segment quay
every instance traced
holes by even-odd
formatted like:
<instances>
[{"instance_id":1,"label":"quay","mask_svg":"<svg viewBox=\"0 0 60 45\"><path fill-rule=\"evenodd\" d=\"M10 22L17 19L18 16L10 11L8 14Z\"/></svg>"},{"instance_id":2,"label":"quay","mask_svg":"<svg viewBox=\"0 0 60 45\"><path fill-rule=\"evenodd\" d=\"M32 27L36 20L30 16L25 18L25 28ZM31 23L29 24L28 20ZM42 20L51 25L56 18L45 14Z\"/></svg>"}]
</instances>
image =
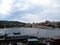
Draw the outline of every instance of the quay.
<instances>
[{"instance_id":1,"label":"quay","mask_svg":"<svg viewBox=\"0 0 60 45\"><path fill-rule=\"evenodd\" d=\"M18 36L10 36L4 35L6 36L0 36L0 45L11 45L9 44L13 45L17 45L18 42L23 43L27 45L46 45L46 43L44 43L40 42L38 38L35 36L24 35Z\"/></svg>"},{"instance_id":2,"label":"quay","mask_svg":"<svg viewBox=\"0 0 60 45\"><path fill-rule=\"evenodd\" d=\"M16 35L16 32L15 34L14 32L15 35L11 36L7 35L8 34L2 35L0 35L0 45L19 45L16 43L20 42L18 43L22 43L26 45L60 45L60 38L54 38L56 37L48 38L39 38L33 35L28 36L30 35ZM19 34L18 32L17 34Z\"/></svg>"}]
</instances>

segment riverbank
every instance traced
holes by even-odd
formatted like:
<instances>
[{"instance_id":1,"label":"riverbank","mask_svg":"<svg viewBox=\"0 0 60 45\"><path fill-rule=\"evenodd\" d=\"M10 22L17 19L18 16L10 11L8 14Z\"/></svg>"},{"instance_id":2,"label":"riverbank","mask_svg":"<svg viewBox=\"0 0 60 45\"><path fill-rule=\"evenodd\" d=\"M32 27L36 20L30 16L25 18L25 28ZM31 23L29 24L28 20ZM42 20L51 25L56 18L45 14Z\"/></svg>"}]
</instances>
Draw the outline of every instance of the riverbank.
<instances>
[{"instance_id":1,"label":"riverbank","mask_svg":"<svg viewBox=\"0 0 60 45\"><path fill-rule=\"evenodd\" d=\"M55 27L57 28L49 27L3 27L5 28L0 28L0 29L9 28L35 28L46 29L60 29L60 28Z\"/></svg>"}]
</instances>

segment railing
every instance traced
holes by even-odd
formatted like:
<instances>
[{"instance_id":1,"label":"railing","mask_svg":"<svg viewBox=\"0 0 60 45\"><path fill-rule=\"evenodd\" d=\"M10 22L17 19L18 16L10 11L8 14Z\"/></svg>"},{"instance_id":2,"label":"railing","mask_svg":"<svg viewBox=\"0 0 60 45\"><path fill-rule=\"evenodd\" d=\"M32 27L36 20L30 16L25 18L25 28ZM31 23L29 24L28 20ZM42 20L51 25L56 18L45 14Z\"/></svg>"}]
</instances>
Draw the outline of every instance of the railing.
<instances>
[{"instance_id":1,"label":"railing","mask_svg":"<svg viewBox=\"0 0 60 45\"><path fill-rule=\"evenodd\" d=\"M9 39L23 39L34 38L38 38L34 36L22 35L24 36L8 36L4 38L8 40Z\"/></svg>"}]
</instances>

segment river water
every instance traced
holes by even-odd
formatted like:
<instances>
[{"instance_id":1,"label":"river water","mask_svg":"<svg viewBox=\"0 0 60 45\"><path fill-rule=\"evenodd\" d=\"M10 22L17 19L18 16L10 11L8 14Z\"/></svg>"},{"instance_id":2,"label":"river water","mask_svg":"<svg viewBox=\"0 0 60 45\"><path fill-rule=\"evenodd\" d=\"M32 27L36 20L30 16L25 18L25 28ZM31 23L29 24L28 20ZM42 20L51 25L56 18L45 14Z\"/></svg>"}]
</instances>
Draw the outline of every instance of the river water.
<instances>
[{"instance_id":1,"label":"river water","mask_svg":"<svg viewBox=\"0 0 60 45\"><path fill-rule=\"evenodd\" d=\"M37 36L38 33L38 37L49 37L60 36L60 29L57 28L53 29L47 29L35 28L6 28L4 29L0 29L0 36L2 33L2 36L5 32L9 35L13 35L13 32L20 32L22 36L23 35L32 35Z\"/></svg>"},{"instance_id":2,"label":"river water","mask_svg":"<svg viewBox=\"0 0 60 45\"><path fill-rule=\"evenodd\" d=\"M0 35L4 35L5 33L5 32L9 35L13 35L13 32L20 32L22 36L23 35L32 35L37 36L38 33L38 37L51 37L60 36L60 29L56 28L52 29L47 29L35 28L6 28L4 29L0 29Z\"/></svg>"}]
</instances>

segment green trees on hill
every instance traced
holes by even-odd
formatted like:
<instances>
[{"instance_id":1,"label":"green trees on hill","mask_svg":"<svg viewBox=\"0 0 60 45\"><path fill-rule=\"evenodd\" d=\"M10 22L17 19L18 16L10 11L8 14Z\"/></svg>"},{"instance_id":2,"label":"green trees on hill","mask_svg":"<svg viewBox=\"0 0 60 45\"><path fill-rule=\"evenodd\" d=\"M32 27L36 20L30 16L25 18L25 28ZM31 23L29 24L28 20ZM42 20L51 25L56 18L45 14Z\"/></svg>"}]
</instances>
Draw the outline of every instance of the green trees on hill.
<instances>
[{"instance_id":1,"label":"green trees on hill","mask_svg":"<svg viewBox=\"0 0 60 45\"><path fill-rule=\"evenodd\" d=\"M0 28L8 28L12 27L10 28L15 27L21 27L25 25L26 24L21 22L15 21L0 21Z\"/></svg>"},{"instance_id":2,"label":"green trees on hill","mask_svg":"<svg viewBox=\"0 0 60 45\"><path fill-rule=\"evenodd\" d=\"M56 28L55 27L55 25L53 25L49 24L48 27Z\"/></svg>"},{"instance_id":3,"label":"green trees on hill","mask_svg":"<svg viewBox=\"0 0 60 45\"><path fill-rule=\"evenodd\" d=\"M60 23L57 23L57 27L60 28Z\"/></svg>"},{"instance_id":4,"label":"green trees on hill","mask_svg":"<svg viewBox=\"0 0 60 45\"><path fill-rule=\"evenodd\" d=\"M49 24L48 27L50 27L57 28L55 27L60 28L60 22L55 25L51 24L53 25Z\"/></svg>"}]
</instances>

